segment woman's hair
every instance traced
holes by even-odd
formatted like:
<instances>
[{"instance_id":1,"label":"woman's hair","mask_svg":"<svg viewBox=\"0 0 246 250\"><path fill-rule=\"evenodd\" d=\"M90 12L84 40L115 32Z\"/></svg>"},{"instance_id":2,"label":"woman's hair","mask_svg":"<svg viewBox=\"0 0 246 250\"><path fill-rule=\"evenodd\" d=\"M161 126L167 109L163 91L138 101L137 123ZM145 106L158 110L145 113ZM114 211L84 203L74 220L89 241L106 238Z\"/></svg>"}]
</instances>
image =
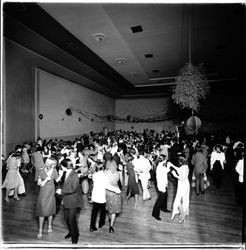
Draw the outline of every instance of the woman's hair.
<instances>
[{"instance_id":1,"label":"woman's hair","mask_svg":"<svg viewBox=\"0 0 246 250\"><path fill-rule=\"evenodd\" d=\"M22 146L20 145L18 145L15 147L15 151L22 151Z\"/></svg>"},{"instance_id":2,"label":"woman's hair","mask_svg":"<svg viewBox=\"0 0 246 250\"><path fill-rule=\"evenodd\" d=\"M38 146L36 149L36 152L41 151L42 151L42 147Z\"/></svg>"},{"instance_id":3,"label":"woman's hair","mask_svg":"<svg viewBox=\"0 0 246 250\"><path fill-rule=\"evenodd\" d=\"M57 160L51 157L50 157L48 158L47 158L45 162L45 166L48 167L56 166L57 164Z\"/></svg>"},{"instance_id":4,"label":"woman's hair","mask_svg":"<svg viewBox=\"0 0 246 250\"><path fill-rule=\"evenodd\" d=\"M129 162L133 160L135 158L129 153L128 152L125 156L126 161Z\"/></svg>"},{"instance_id":5,"label":"woman's hair","mask_svg":"<svg viewBox=\"0 0 246 250\"><path fill-rule=\"evenodd\" d=\"M22 156L21 152L16 152L12 154L12 157L19 158Z\"/></svg>"},{"instance_id":6,"label":"woman's hair","mask_svg":"<svg viewBox=\"0 0 246 250\"><path fill-rule=\"evenodd\" d=\"M187 160L185 156L181 155L178 157L179 166L180 165L181 166L187 164Z\"/></svg>"},{"instance_id":7,"label":"woman's hair","mask_svg":"<svg viewBox=\"0 0 246 250\"><path fill-rule=\"evenodd\" d=\"M116 160L109 160L106 164L106 170L111 171L113 173L117 171L117 165L115 161Z\"/></svg>"},{"instance_id":8,"label":"woman's hair","mask_svg":"<svg viewBox=\"0 0 246 250\"><path fill-rule=\"evenodd\" d=\"M72 161L70 159L66 158L62 160L61 163L62 166L68 169L72 169L73 167Z\"/></svg>"}]
</instances>

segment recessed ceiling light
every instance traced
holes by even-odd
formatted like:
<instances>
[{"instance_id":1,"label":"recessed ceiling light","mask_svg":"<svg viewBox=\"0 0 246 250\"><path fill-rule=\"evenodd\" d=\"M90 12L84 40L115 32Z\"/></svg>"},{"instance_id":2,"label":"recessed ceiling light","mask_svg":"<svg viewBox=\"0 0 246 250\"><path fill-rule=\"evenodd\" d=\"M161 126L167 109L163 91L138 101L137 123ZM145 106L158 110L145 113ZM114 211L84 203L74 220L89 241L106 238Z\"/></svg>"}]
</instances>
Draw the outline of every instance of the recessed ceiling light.
<instances>
[{"instance_id":1,"label":"recessed ceiling light","mask_svg":"<svg viewBox=\"0 0 246 250\"><path fill-rule=\"evenodd\" d=\"M127 61L126 58L117 58L116 61L118 64L123 64Z\"/></svg>"},{"instance_id":2,"label":"recessed ceiling light","mask_svg":"<svg viewBox=\"0 0 246 250\"><path fill-rule=\"evenodd\" d=\"M145 54L145 57L148 58L153 58L153 54Z\"/></svg>"},{"instance_id":3,"label":"recessed ceiling light","mask_svg":"<svg viewBox=\"0 0 246 250\"><path fill-rule=\"evenodd\" d=\"M107 38L107 36L105 34L101 33L96 33L91 36L93 37L95 41L100 42L102 42L106 40Z\"/></svg>"},{"instance_id":4,"label":"recessed ceiling light","mask_svg":"<svg viewBox=\"0 0 246 250\"><path fill-rule=\"evenodd\" d=\"M136 72L132 72L128 74L132 77L137 77L138 75L138 73Z\"/></svg>"},{"instance_id":5,"label":"recessed ceiling light","mask_svg":"<svg viewBox=\"0 0 246 250\"><path fill-rule=\"evenodd\" d=\"M131 27L132 32L135 33L142 32L143 30L142 26L140 25L136 26Z\"/></svg>"}]
</instances>

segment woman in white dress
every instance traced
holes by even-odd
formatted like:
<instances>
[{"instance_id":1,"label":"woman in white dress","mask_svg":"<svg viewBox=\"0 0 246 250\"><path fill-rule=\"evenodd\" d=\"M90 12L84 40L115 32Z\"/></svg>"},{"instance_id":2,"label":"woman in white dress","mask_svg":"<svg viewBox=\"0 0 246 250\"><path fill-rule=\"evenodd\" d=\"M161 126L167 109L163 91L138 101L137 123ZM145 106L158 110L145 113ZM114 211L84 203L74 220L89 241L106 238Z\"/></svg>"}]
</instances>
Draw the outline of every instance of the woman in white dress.
<instances>
[{"instance_id":1,"label":"woman in white dress","mask_svg":"<svg viewBox=\"0 0 246 250\"><path fill-rule=\"evenodd\" d=\"M14 199L19 200L18 194L26 193L25 192L25 187L24 182L19 172L19 169L21 165L21 153L17 152L17 153L12 154L7 161L7 167L8 171L3 184L2 187L2 188L6 188L6 192L5 201L10 203L9 196L14 195Z\"/></svg>"},{"instance_id":2,"label":"woman in white dress","mask_svg":"<svg viewBox=\"0 0 246 250\"><path fill-rule=\"evenodd\" d=\"M175 169L171 172L178 180L178 184L176 196L173 205L171 220L172 219L174 218L176 214L180 214L179 221L180 223L184 221L185 217L189 215L189 202L190 188L190 184L188 178L189 172L189 168L186 161L185 157L181 156L179 158L179 163L180 167L171 166Z\"/></svg>"}]
</instances>

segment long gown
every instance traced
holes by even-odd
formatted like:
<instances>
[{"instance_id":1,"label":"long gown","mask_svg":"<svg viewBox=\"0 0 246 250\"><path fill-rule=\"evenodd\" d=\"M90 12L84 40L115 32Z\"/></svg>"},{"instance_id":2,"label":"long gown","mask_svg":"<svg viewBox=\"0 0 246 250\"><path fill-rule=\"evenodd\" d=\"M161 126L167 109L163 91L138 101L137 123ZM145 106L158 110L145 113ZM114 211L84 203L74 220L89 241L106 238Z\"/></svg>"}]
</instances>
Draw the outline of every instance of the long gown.
<instances>
[{"instance_id":1,"label":"long gown","mask_svg":"<svg viewBox=\"0 0 246 250\"><path fill-rule=\"evenodd\" d=\"M190 188L190 184L188 179L189 171L188 165L182 165L181 167L177 169L178 175L174 172L173 174L178 180L178 186L176 196L173 204L172 217L172 219L175 215L180 213L180 209L182 209L183 213L184 216L189 215L189 202Z\"/></svg>"},{"instance_id":2,"label":"long gown","mask_svg":"<svg viewBox=\"0 0 246 250\"><path fill-rule=\"evenodd\" d=\"M132 196L136 194L139 194L139 190L138 185L136 181L135 173L133 164L131 163L129 163L126 165L126 169L129 177L128 178L127 195L131 194L130 195Z\"/></svg>"},{"instance_id":3,"label":"long gown","mask_svg":"<svg viewBox=\"0 0 246 250\"><path fill-rule=\"evenodd\" d=\"M36 206L36 216L41 217L47 217L56 214L56 206L55 191L55 187L54 180L58 179L58 174L56 169L53 169L53 171L50 176L51 180L47 181L45 185L41 187L39 193ZM38 174L42 181L43 180L48 176L44 169L42 169Z\"/></svg>"}]
</instances>

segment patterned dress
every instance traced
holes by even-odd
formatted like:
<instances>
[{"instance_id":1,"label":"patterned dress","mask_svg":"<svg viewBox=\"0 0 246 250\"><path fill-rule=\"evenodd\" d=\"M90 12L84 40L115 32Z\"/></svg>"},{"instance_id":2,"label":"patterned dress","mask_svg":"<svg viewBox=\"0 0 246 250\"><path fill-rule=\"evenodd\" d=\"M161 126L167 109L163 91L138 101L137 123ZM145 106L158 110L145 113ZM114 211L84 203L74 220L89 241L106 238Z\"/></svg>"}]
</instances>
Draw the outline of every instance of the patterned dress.
<instances>
[{"instance_id":1,"label":"patterned dress","mask_svg":"<svg viewBox=\"0 0 246 250\"><path fill-rule=\"evenodd\" d=\"M117 214L121 212L122 208L122 198L121 194L117 194L108 190L106 192L106 208L110 214ZM105 173L108 179L110 184L116 187L118 187L118 181L120 180L120 176L118 171L114 172L111 172L110 170L106 170Z\"/></svg>"}]
</instances>

